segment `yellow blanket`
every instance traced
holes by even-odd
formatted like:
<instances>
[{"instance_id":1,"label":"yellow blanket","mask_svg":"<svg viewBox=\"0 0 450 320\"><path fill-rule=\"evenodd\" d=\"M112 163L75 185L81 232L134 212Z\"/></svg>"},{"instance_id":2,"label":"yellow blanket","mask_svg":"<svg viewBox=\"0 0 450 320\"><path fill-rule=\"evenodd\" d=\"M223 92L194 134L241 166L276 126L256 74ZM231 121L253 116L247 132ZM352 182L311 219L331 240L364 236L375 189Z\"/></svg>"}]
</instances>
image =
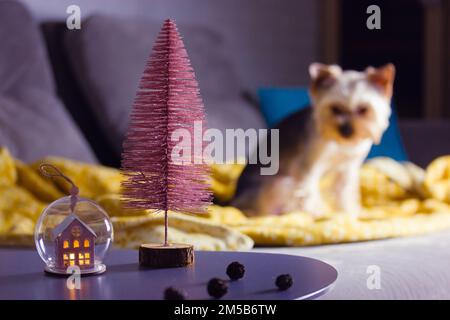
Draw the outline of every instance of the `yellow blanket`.
<instances>
[{"instance_id":1,"label":"yellow blanket","mask_svg":"<svg viewBox=\"0 0 450 320\"><path fill-rule=\"evenodd\" d=\"M281 216L248 218L234 207L212 205L208 214L203 216L192 216L180 213L170 213L169 240L175 242L190 242L199 249L214 250L246 250L255 245L272 245L295 246L367 240L419 234L435 231L450 227L450 155L436 159L425 171L409 163L401 164L387 158L380 158L367 162L361 170L361 189L364 211L358 220L339 213L331 213L327 216L317 220L302 212L291 212ZM48 203L67 194L69 186L62 181L50 180L39 175L37 168L42 161L56 165L78 185L82 196L93 199L106 209L114 222L115 246L133 248L144 242L161 242L163 231L163 216L150 212L129 213L121 207L119 193L120 183L122 178L118 170L101 166L85 164L66 159L50 157L29 165L12 158L6 149L0 149L0 245L31 245L35 221ZM237 164L225 165L213 165L212 170L212 183L215 197L224 203L232 197L237 180L244 166ZM329 182L330 176L322 182L325 187Z\"/></svg>"}]
</instances>

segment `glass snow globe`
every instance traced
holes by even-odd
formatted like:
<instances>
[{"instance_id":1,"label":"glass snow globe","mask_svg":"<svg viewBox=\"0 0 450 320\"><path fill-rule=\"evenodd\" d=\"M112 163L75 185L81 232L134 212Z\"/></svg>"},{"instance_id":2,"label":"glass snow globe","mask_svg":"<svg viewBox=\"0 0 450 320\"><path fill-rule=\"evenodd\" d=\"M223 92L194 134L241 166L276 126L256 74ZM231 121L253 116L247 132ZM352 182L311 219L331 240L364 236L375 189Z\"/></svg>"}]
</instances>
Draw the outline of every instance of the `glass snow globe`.
<instances>
[{"instance_id":1,"label":"glass snow globe","mask_svg":"<svg viewBox=\"0 0 450 320\"><path fill-rule=\"evenodd\" d=\"M80 197L68 196L56 200L44 209L36 225L35 232L35 242L37 250L40 256L45 263L45 271L52 273L63 274L72 274L74 269L79 268L80 274L86 274L101 273L106 271L106 267L102 262L113 240L113 226L105 210L93 201Z\"/></svg>"}]
</instances>

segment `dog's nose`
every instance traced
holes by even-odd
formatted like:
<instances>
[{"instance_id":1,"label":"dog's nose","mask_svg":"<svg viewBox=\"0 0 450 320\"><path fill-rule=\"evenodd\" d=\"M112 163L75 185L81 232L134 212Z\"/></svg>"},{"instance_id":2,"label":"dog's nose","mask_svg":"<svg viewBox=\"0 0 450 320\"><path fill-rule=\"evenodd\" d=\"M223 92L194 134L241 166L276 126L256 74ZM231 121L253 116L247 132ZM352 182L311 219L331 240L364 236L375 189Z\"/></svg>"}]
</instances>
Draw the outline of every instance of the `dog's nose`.
<instances>
[{"instance_id":1,"label":"dog's nose","mask_svg":"<svg viewBox=\"0 0 450 320\"><path fill-rule=\"evenodd\" d=\"M353 126L349 123L342 123L338 128L339 132L344 138L348 138L352 136L354 132Z\"/></svg>"}]
</instances>

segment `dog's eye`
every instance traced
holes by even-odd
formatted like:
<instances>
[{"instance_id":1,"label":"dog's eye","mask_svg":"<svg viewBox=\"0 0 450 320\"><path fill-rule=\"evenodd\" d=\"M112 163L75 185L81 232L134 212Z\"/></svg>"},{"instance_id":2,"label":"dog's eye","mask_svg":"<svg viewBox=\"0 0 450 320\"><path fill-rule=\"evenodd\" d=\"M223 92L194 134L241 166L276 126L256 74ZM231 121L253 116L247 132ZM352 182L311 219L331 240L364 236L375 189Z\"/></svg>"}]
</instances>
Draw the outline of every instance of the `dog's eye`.
<instances>
[{"instance_id":1,"label":"dog's eye","mask_svg":"<svg viewBox=\"0 0 450 320\"><path fill-rule=\"evenodd\" d=\"M368 107L364 106L359 106L356 110L356 114L360 116L362 116L366 115L368 111Z\"/></svg>"},{"instance_id":2,"label":"dog's eye","mask_svg":"<svg viewBox=\"0 0 450 320\"><path fill-rule=\"evenodd\" d=\"M330 108L333 115L336 116L340 116L344 114L346 112L342 109L343 108L337 105L332 105Z\"/></svg>"}]
</instances>

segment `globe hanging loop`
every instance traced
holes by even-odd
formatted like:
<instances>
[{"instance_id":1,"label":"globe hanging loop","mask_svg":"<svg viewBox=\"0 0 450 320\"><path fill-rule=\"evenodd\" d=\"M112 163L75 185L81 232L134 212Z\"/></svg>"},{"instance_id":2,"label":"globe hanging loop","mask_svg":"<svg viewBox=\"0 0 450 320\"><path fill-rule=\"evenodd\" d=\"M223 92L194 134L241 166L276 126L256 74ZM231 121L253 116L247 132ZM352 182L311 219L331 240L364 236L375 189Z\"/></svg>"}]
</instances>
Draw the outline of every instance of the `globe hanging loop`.
<instances>
[{"instance_id":1,"label":"globe hanging loop","mask_svg":"<svg viewBox=\"0 0 450 320\"><path fill-rule=\"evenodd\" d=\"M41 173L42 174L47 177L52 178L61 178L65 179L68 183L72 185L70 192L71 199L71 203L70 208L72 213L74 213L74 211L76 204L78 200L79 189L71 179L61 172L58 168L53 165L46 163L44 163L40 165L39 169Z\"/></svg>"}]
</instances>

